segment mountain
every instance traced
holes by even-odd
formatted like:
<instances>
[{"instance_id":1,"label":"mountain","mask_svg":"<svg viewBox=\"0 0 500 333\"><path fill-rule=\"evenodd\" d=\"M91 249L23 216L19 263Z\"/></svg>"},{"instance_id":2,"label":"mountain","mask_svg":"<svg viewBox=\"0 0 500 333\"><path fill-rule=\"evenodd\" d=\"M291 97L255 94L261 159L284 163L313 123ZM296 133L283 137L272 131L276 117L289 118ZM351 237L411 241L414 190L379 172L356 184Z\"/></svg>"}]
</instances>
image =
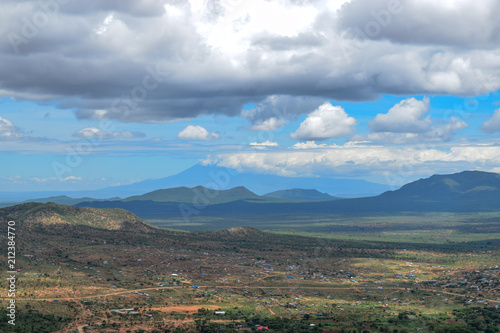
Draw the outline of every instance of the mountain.
<instances>
[{"instance_id":1,"label":"mountain","mask_svg":"<svg viewBox=\"0 0 500 333\"><path fill-rule=\"evenodd\" d=\"M263 197L277 198L297 200L311 201L328 200L336 199L336 198L326 193L322 193L316 190L312 189L300 189L296 188L294 189L282 190L276 191L269 193L263 195Z\"/></svg>"},{"instance_id":2,"label":"mountain","mask_svg":"<svg viewBox=\"0 0 500 333\"><path fill-rule=\"evenodd\" d=\"M121 196L126 195L119 192L136 194L150 192L162 188L203 186L209 188L222 190L242 186L259 195L288 188L313 188L319 191L340 197L351 197L377 195L391 189L388 185L372 183L364 180L354 179L342 179L319 177L288 177L272 175L239 172L233 169L215 166L198 164L178 174L164 178L155 180L148 180L129 185L126 185L107 189L109 196Z\"/></svg>"},{"instance_id":3,"label":"mountain","mask_svg":"<svg viewBox=\"0 0 500 333\"><path fill-rule=\"evenodd\" d=\"M226 204L216 205L207 207L202 213L217 215L224 211L257 212L276 213L350 213L411 212L463 212L500 211L500 174L480 171L465 171L456 174L436 175L409 183L394 191L388 191L378 196L362 198L341 199L317 202L281 203L272 204L264 203L257 207L255 203L241 201L235 202L230 207Z\"/></svg>"},{"instance_id":4,"label":"mountain","mask_svg":"<svg viewBox=\"0 0 500 333\"><path fill-rule=\"evenodd\" d=\"M201 186L197 186L192 188L184 187L157 190L141 195L129 197L121 200L125 202L136 201L146 201L148 200L158 202L194 203L199 200L213 204L224 203L237 200L250 199L259 199L259 196L242 186L226 190L214 190Z\"/></svg>"},{"instance_id":5,"label":"mountain","mask_svg":"<svg viewBox=\"0 0 500 333\"><path fill-rule=\"evenodd\" d=\"M63 195L61 196L55 196L44 198L26 200L25 203L30 202L44 203L48 203L50 202L62 205L75 205L81 202L96 201L102 201L102 198L101 200L93 198L87 197L77 198L73 198ZM116 197L115 198L111 198L108 200L119 200L122 198Z\"/></svg>"},{"instance_id":6,"label":"mountain","mask_svg":"<svg viewBox=\"0 0 500 333\"><path fill-rule=\"evenodd\" d=\"M136 200L127 202L117 201L110 201L81 203L77 206L108 208L124 208L145 219L185 218L190 216L235 217L244 215L249 216L288 214L343 214L376 213L427 212L467 212L500 211L500 174L476 171L466 171L457 174L445 175L437 175L410 183L395 191L389 191L377 196L361 198L339 199L320 201L304 201L294 202L280 201L276 202L261 200L237 200L225 203L196 205L167 202L141 201Z\"/></svg>"},{"instance_id":7,"label":"mountain","mask_svg":"<svg viewBox=\"0 0 500 333\"><path fill-rule=\"evenodd\" d=\"M38 203L54 203L62 205L67 205L71 206L83 202L99 201L114 200L121 200L120 196L108 199L99 199L88 197L74 198L64 195L53 196L45 197L34 199L33 198L35 194L32 193L33 197L31 199L0 203L0 208L12 206L23 203L35 202ZM29 194L24 194L24 195L18 198L27 198Z\"/></svg>"},{"instance_id":8,"label":"mountain","mask_svg":"<svg viewBox=\"0 0 500 333\"><path fill-rule=\"evenodd\" d=\"M207 188L222 190L242 186L259 195L288 188L313 188L319 191L338 197L359 197L377 195L391 189L389 185L379 184L357 179L343 179L319 177L288 177L272 175L239 172L233 169L215 166L198 164L177 174L164 178L147 180L127 185L115 186L97 190L77 191L9 192L0 192L0 202L22 202L31 199L66 195L73 198L88 197L103 199L114 197L127 197L144 194L155 190L179 187L188 187L203 186Z\"/></svg>"},{"instance_id":9,"label":"mountain","mask_svg":"<svg viewBox=\"0 0 500 333\"><path fill-rule=\"evenodd\" d=\"M500 209L500 174L496 173L477 171L464 171L459 173L447 175L434 175L428 178L415 181L405 185L396 191L389 191L379 196L382 200L394 202L395 205L405 205L405 203L413 203L415 208L430 209L437 211L491 211Z\"/></svg>"},{"instance_id":10,"label":"mountain","mask_svg":"<svg viewBox=\"0 0 500 333\"><path fill-rule=\"evenodd\" d=\"M446 175L434 175L426 179L421 179L402 186L398 191L390 191L384 194L384 197L404 197L409 199L431 201L468 200L487 200L500 195L500 174L477 171L464 171L456 174Z\"/></svg>"},{"instance_id":11,"label":"mountain","mask_svg":"<svg viewBox=\"0 0 500 333\"><path fill-rule=\"evenodd\" d=\"M82 208L70 206L60 205L53 203L27 203L0 209L0 219L7 220L14 220L18 225L22 225L29 229L38 227L47 228L51 228L55 226L86 226L94 228L110 230L124 230L148 232L155 230L154 228L143 221L138 217L127 211L119 209L112 209Z\"/></svg>"}]
</instances>

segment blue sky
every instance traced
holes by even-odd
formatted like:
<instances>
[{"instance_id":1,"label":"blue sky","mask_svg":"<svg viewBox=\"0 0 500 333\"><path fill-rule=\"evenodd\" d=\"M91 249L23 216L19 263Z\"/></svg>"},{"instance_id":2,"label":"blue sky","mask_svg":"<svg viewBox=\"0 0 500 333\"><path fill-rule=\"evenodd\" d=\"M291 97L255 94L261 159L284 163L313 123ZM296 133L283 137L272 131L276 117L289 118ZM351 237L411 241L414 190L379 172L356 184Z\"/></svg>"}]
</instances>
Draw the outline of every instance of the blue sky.
<instances>
[{"instance_id":1,"label":"blue sky","mask_svg":"<svg viewBox=\"0 0 500 333\"><path fill-rule=\"evenodd\" d=\"M278 174L292 177L309 176L365 179L381 183L401 184L437 173L449 173L470 169L500 172L500 150L498 143L500 128L500 55L497 19L491 15L500 9L496 1L486 1L479 6L471 1L370 1L273 1L255 0L125 1L111 5L95 1L91 4L57 1L56 12L45 11L36 1L26 1L21 7L11 2L1 3L0 9L11 18L0 27L3 36L0 57L0 191L67 190L94 189L173 175L198 163L214 164L254 173Z\"/></svg>"}]
</instances>

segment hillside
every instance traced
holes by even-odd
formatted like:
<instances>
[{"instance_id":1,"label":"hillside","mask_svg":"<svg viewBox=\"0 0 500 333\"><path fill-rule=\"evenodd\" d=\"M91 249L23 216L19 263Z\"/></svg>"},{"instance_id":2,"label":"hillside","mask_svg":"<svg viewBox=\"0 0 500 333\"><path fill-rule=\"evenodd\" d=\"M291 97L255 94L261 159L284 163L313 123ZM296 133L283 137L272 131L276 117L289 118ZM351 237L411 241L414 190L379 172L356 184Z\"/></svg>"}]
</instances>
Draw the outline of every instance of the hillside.
<instances>
[{"instance_id":1,"label":"hillside","mask_svg":"<svg viewBox=\"0 0 500 333\"><path fill-rule=\"evenodd\" d=\"M189 216L201 216L222 217L242 215L250 216L288 214L338 214L419 212L484 212L500 210L500 183L499 174L475 171L468 171L456 174L446 175L437 175L410 183L395 191L389 191L377 196L372 197L318 201L302 201L296 202L256 200L238 200L227 202L210 204L198 210L191 202L182 207L175 203L134 200L129 202L116 201L79 203L78 206L106 208L124 208L145 219L186 218L186 211Z\"/></svg>"},{"instance_id":2,"label":"hillside","mask_svg":"<svg viewBox=\"0 0 500 333\"><path fill-rule=\"evenodd\" d=\"M232 227L234 228L225 229L211 232L207 232L206 235L210 235L215 237L219 239L236 239L254 241L258 240L267 239L274 236L274 235L249 227Z\"/></svg>"},{"instance_id":3,"label":"hillside","mask_svg":"<svg viewBox=\"0 0 500 333\"><path fill-rule=\"evenodd\" d=\"M276 191L269 193L263 195L263 197L277 198L297 200L313 201L320 200L331 200L337 198L325 193L320 192L314 189L300 189L296 188L294 189L282 190Z\"/></svg>"},{"instance_id":4,"label":"hillside","mask_svg":"<svg viewBox=\"0 0 500 333\"><path fill-rule=\"evenodd\" d=\"M459 173L446 175L434 175L428 178L415 181L405 185L398 190L384 193L378 197L381 202L392 202L395 207L408 210L447 211L454 211L458 212L463 211L493 211L500 210L500 174L480 171L464 171Z\"/></svg>"},{"instance_id":5,"label":"hillside","mask_svg":"<svg viewBox=\"0 0 500 333\"><path fill-rule=\"evenodd\" d=\"M491 197L500 195L500 174L477 171L464 171L459 173L447 175L434 175L429 178L415 181L405 185L398 190L384 193L384 197L389 197L394 196L420 200L439 200L437 201L460 199L458 200L473 199L489 200Z\"/></svg>"},{"instance_id":6,"label":"hillside","mask_svg":"<svg viewBox=\"0 0 500 333\"><path fill-rule=\"evenodd\" d=\"M123 202L138 201L171 202L186 203L195 203L199 201L200 204L207 204L206 200L211 204L225 203L237 200L250 199L257 199L261 197L241 186L226 190L215 190L206 188L202 186L197 186L192 188L184 187L157 190L141 195L129 197L122 200Z\"/></svg>"},{"instance_id":7,"label":"hillside","mask_svg":"<svg viewBox=\"0 0 500 333\"><path fill-rule=\"evenodd\" d=\"M120 209L109 209L105 210L96 208L82 208L51 203L28 203L0 209L0 219L7 220L14 220L19 224L29 228L37 228L35 227L49 228L55 226L86 226L94 228L110 230L125 230L147 232L154 231L153 227L144 222L138 217L127 211Z\"/></svg>"}]
</instances>

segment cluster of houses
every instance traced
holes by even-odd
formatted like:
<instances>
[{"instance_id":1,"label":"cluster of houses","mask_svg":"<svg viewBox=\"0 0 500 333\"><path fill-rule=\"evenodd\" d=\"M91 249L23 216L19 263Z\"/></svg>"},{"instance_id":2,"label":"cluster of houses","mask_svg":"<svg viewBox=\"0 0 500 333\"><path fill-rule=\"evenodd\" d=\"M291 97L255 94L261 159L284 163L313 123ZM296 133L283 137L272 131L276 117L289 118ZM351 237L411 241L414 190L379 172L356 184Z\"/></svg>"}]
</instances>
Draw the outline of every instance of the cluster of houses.
<instances>
[{"instance_id":1,"label":"cluster of houses","mask_svg":"<svg viewBox=\"0 0 500 333\"><path fill-rule=\"evenodd\" d=\"M110 312L119 313L117 314L126 315L137 315L140 313L134 310L136 309L132 308L128 308L130 309L114 309L110 310Z\"/></svg>"}]
</instances>

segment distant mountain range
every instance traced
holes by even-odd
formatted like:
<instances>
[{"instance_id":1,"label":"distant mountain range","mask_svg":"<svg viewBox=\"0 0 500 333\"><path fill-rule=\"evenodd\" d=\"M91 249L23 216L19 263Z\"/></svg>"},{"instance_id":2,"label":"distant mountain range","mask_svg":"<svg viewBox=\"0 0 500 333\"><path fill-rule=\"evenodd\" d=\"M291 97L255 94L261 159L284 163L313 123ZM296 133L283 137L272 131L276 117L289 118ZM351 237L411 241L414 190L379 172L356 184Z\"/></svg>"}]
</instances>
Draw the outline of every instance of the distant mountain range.
<instances>
[{"instance_id":1,"label":"distant mountain range","mask_svg":"<svg viewBox=\"0 0 500 333\"><path fill-rule=\"evenodd\" d=\"M240 187L227 191L211 191L204 193L203 187L198 193L198 199L189 202L189 197L185 197L184 204L180 205L180 201L153 201L156 197L151 193L141 196L144 200L135 200L90 202L79 203L78 206L104 208L124 208L145 219L160 219L170 217L181 218L190 211L202 216L225 216L243 214L256 216L260 214L291 214L298 213L302 214L323 213L340 214L394 212L461 212L494 211L500 210L500 174L476 171L465 171L460 173L448 175L437 175L410 183L395 191L388 191L377 196L361 198L326 200L322 201L292 201L288 200L270 201L262 197L252 196L252 192ZM286 191L281 193L288 196L292 193L309 193L302 191ZM216 199L220 193L221 199ZM160 194L165 192L156 192Z\"/></svg>"},{"instance_id":2,"label":"distant mountain range","mask_svg":"<svg viewBox=\"0 0 500 333\"><path fill-rule=\"evenodd\" d=\"M27 200L23 203L33 202L40 203L50 203L48 202L64 205L74 205L81 202L90 201L96 201L117 200L121 200L121 198L117 197L112 198L108 199L97 199L88 197L78 198L72 198L64 195L62 196L58 196L43 198L35 199L31 200Z\"/></svg>"},{"instance_id":3,"label":"distant mountain range","mask_svg":"<svg viewBox=\"0 0 500 333\"><path fill-rule=\"evenodd\" d=\"M121 200L121 198L117 197L112 198L108 199L99 199L87 197L77 198L72 198L68 196L64 195L60 195L58 196L54 196L43 198L31 199L20 202L0 203L0 208L7 207L23 203L33 202L38 203L54 203L62 205L75 205L81 202L98 201L117 200Z\"/></svg>"},{"instance_id":4,"label":"distant mountain range","mask_svg":"<svg viewBox=\"0 0 500 333\"><path fill-rule=\"evenodd\" d=\"M272 175L239 172L232 169L215 166L206 166L198 164L175 175L159 179L147 180L127 185L110 187L98 190L82 191L70 191L66 192L56 191L30 192L0 192L0 202L17 203L38 198L44 198L58 196L67 196L73 198L87 197L101 199L107 199L115 197L123 198L147 193L160 189L166 189L180 187L189 187L202 186L213 189L224 190L242 186L259 195L285 189L296 188L312 189L338 197L357 197L377 195L391 189L388 185L374 183L357 179L342 179L319 177L288 177Z\"/></svg>"},{"instance_id":5,"label":"distant mountain range","mask_svg":"<svg viewBox=\"0 0 500 333\"><path fill-rule=\"evenodd\" d=\"M137 201L146 201L148 200L158 202L172 202L193 203L197 201L198 199L204 201L208 200L210 204L216 204L229 202L237 200L254 199L259 199L259 196L242 186L226 190L213 190L200 185L192 188L182 187L167 189L162 189L150 192L143 195L133 196L123 199L124 202Z\"/></svg>"},{"instance_id":6,"label":"distant mountain range","mask_svg":"<svg viewBox=\"0 0 500 333\"><path fill-rule=\"evenodd\" d=\"M178 187L155 190L144 194L128 196L123 200L117 197L107 200L88 197L72 198L68 196L58 196L32 200L43 203L50 202L81 207L108 208L121 208L129 211L144 219L163 219L167 217L182 218L186 213L195 211L198 216L225 216L243 214L257 215L261 214L326 213L339 214L393 212L459 212L496 211L500 210L500 174L477 171L465 171L460 173L447 175L436 175L409 183L394 191L388 191L375 196L359 198L337 198L314 189L305 189L297 188L275 191L260 196L243 186L228 188L234 176L249 177L248 174L231 174L229 169L199 166L185 171L193 177L204 169L213 182L207 182L206 186ZM177 175L153 182L158 186L176 179ZM147 181L127 186L146 188L153 185ZM217 183L223 190L215 190L209 187L217 187ZM324 182L336 182L340 180L328 180Z\"/></svg>"},{"instance_id":7,"label":"distant mountain range","mask_svg":"<svg viewBox=\"0 0 500 333\"><path fill-rule=\"evenodd\" d=\"M321 177L288 177L272 175L237 172L236 170L217 166L206 166L198 164L176 175L156 180L148 180L134 184L118 187L126 192L132 191L134 194L150 192L160 188L169 188L185 186L192 187L200 185L209 188L223 190L242 186L257 194L261 195L275 191L289 189L293 188L312 189L338 197L352 197L376 195L384 192L390 189L388 185L372 183L364 180L354 179L341 179ZM125 196L117 191L113 196Z\"/></svg>"},{"instance_id":8,"label":"distant mountain range","mask_svg":"<svg viewBox=\"0 0 500 333\"><path fill-rule=\"evenodd\" d=\"M185 187L181 187L166 189L161 189L140 195L131 196L124 199L117 197L109 199L97 199L88 197L76 198L72 198L64 195L28 200L22 203L32 202L41 203L54 203L62 205L76 205L86 202L93 202L120 201L124 202L141 201L168 202L173 203L205 204L216 204L225 203L238 200L252 200L262 202L281 202L311 200L322 200L335 199L331 196L314 190L307 190L297 189L278 191L267 194L263 196L258 195L241 186L226 190L215 190L207 188L203 186L198 186L191 188ZM0 205L0 208L16 205L16 203Z\"/></svg>"},{"instance_id":9,"label":"distant mountain range","mask_svg":"<svg viewBox=\"0 0 500 333\"><path fill-rule=\"evenodd\" d=\"M282 190L276 191L262 195L264 196L262 197L277 198L296 200L314 201L317 200L331 200L336 198L326 193L322 193L314 189L302 189L294 188L296 189Z\"/></svg>"},{"instance_id":10,"label":"distant mountain range","mask_svg":"<svg viewBox=\"0 0 500 333\"><path fill-rule=\"evenodd\" d=\"M201 186L197 186L192 188L182 187L156 190L142 195L133 196L120 200L124 202L141 201L191 203L209 204L209 205L232 202L232 201L243 200L261 202L287 202L291 200L298 201L308 201L331 200L336 198L329 195L315 190L299 189L282 190L273 192L260 196L241 186L225 190L215 190ZM107 200L84 200L78 199L74 204L87 201L105 201ZM118 201L110 199L109 201Z\"/></svg>"}]
</instances>

